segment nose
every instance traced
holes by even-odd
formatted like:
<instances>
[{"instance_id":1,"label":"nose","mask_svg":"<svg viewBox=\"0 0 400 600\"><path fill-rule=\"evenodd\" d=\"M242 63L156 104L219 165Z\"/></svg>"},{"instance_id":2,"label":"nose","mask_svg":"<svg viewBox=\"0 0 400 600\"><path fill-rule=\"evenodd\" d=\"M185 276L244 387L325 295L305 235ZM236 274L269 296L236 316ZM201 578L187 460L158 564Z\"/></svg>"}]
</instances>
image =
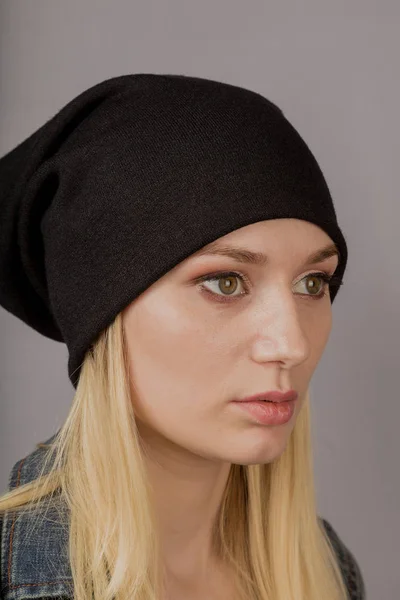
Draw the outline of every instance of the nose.
<instances>
[{"instance_id":1,"label":"nose","mask_svg":"<svg viewBox=\"0 0 400 600\"><path fill-rule=\"evenodd\" d=\"M280 294L274 302L269 301L267 307L261 311L257 323L257 337L252 347L252 359L259 362L280 362L283 369L291 369L305 361L310 355L310 344L303 328L295 298L290 294Z\"/></svg>"}]
</instances>

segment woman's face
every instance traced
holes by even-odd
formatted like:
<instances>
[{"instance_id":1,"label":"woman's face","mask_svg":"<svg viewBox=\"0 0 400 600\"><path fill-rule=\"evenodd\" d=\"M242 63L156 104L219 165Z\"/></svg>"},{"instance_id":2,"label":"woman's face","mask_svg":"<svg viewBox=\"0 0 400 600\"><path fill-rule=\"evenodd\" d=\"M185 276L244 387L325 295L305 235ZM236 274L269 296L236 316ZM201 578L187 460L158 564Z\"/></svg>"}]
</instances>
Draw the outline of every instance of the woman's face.
<instances>
[{"instance_id":1,"label":"woman's face","mask_svg":"<svg viewBox=\"0 0 400 600\"><path fill-rule=\"evenodd\" d=\"M124 310L123 319L128 351L133 403L139 432L146 443L164 453L177 450L204 458L238 464L256 464L272 462L283 452L300 410L312 376L326 345L331 328L331 306L328 284L319 278L321 273L333 274L338 264L337 255L312 264L308 257L334 243L327 234L311 223L295 219L278 219L255 223L234 231L216 241L220 247L235 247L267 255L267 264L260 265L243 262L228 256L196 253L182 262L151 286ZM270 390L284 390L295 389L299 395L293 416L286 424L262 425L231 401ZM199 282L200 278L225 272L219 279Z\"/></svg>"}]
</instances>

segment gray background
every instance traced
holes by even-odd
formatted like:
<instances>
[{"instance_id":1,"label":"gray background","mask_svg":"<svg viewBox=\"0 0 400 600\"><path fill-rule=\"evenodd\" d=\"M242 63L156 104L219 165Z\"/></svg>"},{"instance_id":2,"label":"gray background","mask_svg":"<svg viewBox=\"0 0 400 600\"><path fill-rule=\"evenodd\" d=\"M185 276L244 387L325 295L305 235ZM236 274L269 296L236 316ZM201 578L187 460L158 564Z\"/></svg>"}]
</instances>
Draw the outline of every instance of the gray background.
<instances>
[{"instance_id":1,"label":"gray background","mask_svg":"<svg viewBox=\"0 0 400 600\"><path fill-rule=\"evenodd\" d=\"M368 597L389 600L399 598L400 530L399 440L400 400L398 390L400 322L399 209L398 191L399 151L399 104L400 8L398 2L345 1L283 2L215 0L154 2L12 0L1 2L1 62L0 151L2 155L34 131L78 93L109 77L132 72L178 73L208 77L254 89L278 104L307 141L320 163L334 197L340 223L349 245L349 261L344 284L333 306L333 331L312 383L315 464L319 513L329 519L357 558L366 580ZM67 376L65 345L46 339L0 308L0 489L5 490L11 465L33 449L35 443L51 436L66 417L74 392Z\"/></svg>"}]
</instances>

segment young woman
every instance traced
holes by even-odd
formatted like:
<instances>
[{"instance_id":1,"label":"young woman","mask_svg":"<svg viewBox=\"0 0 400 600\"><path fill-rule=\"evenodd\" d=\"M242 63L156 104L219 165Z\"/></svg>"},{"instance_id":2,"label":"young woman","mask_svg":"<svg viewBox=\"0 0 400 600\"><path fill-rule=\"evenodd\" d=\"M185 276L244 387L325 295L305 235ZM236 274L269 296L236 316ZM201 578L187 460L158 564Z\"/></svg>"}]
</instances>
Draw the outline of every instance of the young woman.
<instances>
[{"instance_id":1,"label":"young woman","mask_svg":"<svg viewBox=\"0 0 400 600\"><path fill-rule=\"evenodd\" d=\"M70 412L61 429L12 468L9 491L1 497L1 591L3 600L58 598L81 600L340 600L365 598L364 582L357 561L330 524L317 515L313 477L309 385L327 342L332 324L332 303L342 282L347 260L347 248L324 177L311 151L277 106L253 91L220 82L180 75L137 74L112 78L86 90L0 161L0 304L41 334L68 344L68 374L76 391Z\"/></svg>"}]
</instances>

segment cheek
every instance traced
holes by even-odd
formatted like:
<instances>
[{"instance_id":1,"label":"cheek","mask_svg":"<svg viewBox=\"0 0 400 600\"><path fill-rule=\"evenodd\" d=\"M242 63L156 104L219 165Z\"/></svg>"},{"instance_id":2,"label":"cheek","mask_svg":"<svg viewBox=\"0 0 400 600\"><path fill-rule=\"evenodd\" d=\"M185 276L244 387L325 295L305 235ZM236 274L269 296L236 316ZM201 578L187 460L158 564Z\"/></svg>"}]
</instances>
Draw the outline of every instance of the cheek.
<instances>
[{"instance_id":1,"label":"cheek","mask_svg":"<svg viewBox=\"0 0 400 600\"><path fill-rule=\"evenodd\" d=\"M330 336L332 325L331 312L327 313L321 317L321 316L312 323L308 323L307 327L308 335L308 340L310 348L310 354L307 361L304 365L310 376L312 375L318 364L322 356Z\"/></svg>"},{"instance_id":2,"label":"cheek","mask_svg":"<svg viewBox=\"0 0 400 600\"><path fill-rule=\"evenodd\" d=\"M319 356L321 356L325 348L329 338L331 332L332 326L332 314L330 309L323 318L319 321L319 327L315 327L314 333L315 339L314 343Z\"/></svg>"},{"instance_id":3,"label":"cheek","mask_svg":"<svg viewBox=\"0 0 400 600\"><path fill-rule=\"evenodd\" d=\"M145 421L171 423L181 422L188 415L206 410L206 398L212 399L209 393L220 379L214 370L223 368L215 356L220 353L215 341L216 337L186 307L177 307L176 299L168 301L168 297L160 298L160 294L153 298L148 294L146 301L131 308L127 314L125 327L129 357L130 374L133 385L133 403L137 416Z\"/></svg>"}]
</instances>

